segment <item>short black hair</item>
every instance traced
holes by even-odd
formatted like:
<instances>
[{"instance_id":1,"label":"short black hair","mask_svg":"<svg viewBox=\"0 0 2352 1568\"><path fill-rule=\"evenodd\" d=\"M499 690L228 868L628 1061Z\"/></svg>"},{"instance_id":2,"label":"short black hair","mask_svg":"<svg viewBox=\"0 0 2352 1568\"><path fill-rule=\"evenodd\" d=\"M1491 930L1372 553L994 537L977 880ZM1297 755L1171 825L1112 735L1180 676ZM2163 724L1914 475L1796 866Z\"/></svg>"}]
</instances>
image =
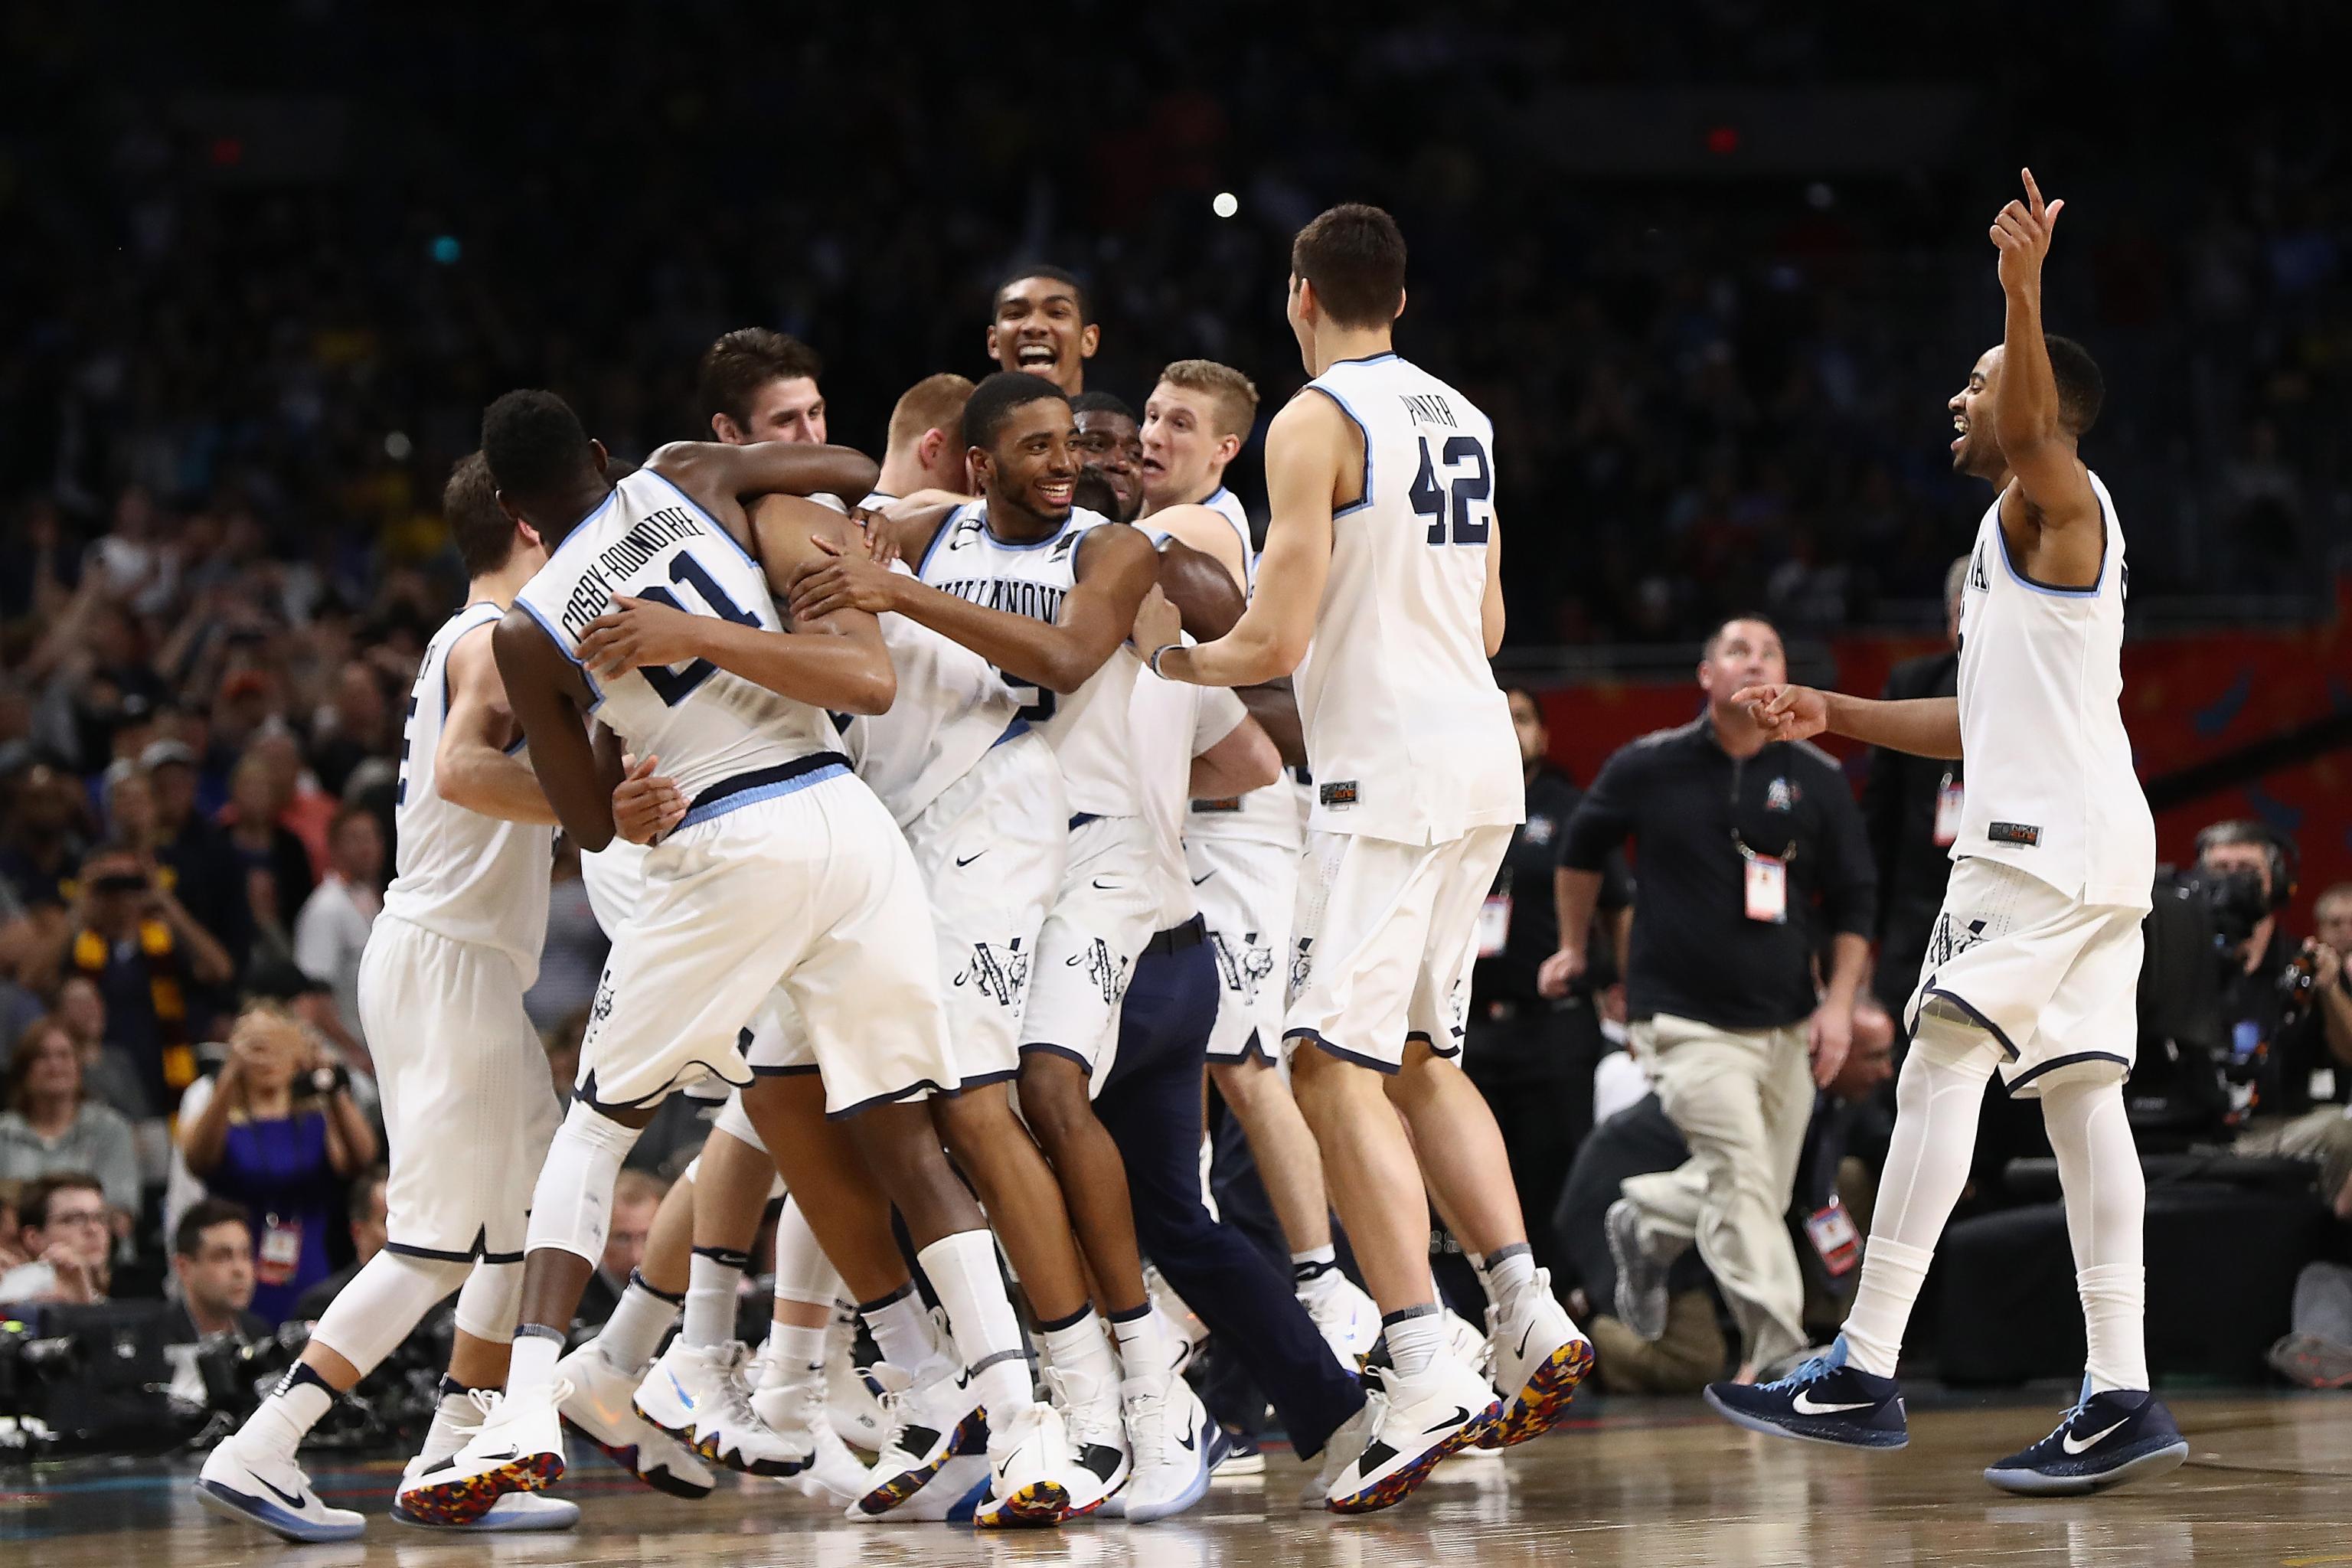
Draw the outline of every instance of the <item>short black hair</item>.
<instances>
[{"instance_id":1,"label":"short black hair","mask_svg":"<svg viewBox=\"0 0 2352 1568\"><path fill-rule=\"evenodd\" d=\"M776 380L819 379L824 363L815 351L794 337L767 328L752 327L731 331L714 341L704 353L699 365L698 387L704 419L724 413L740 426L750 422L751 398L763 387Z\"/></svg>"},{"instance_id":2,"label":"short black hair","mask_svg":"<svg viewBox=\"0 0 2352 1568\"><path fill-rule=\"evenodd\" d=\"M1132 408L1114 394L1098 390L1086 390L1070 399L1073 416L1095 412L1106 412L1124 418L1132 423L1139 423Z\"/></svg>"},{"instance_id":3,"label":"short black hair","mask_svg":"<svg viewBox=\"0 0 2352 1568\"><path fill-rule=\"evenodd\" d=\"M50 1223L49 1208L54 1197L60 1193L73 1191L89 1191L104 1197L104 1187L96 1176L84 1172L65 1170L49 1172L26 1183L20 1191L17 1202L19 1222L24 1226L47 1229Z\"/></svg>"},{"instance_id":4,"label":"short black hair","mask_svg":"<svg viewBox=\"0 0 2352 1568\"><path fill-rule=\"evenodd\" d=\"M1058 386L1040 376L1020 372L998 371L980 380L965 405L963 416L964 437L968 446L991 450L1012 414L1031 403L1048 399L1068 403L1068 397Z\"/></svg>"},{"instance_id":5,"label":"short black hair","mask_svg":"<svg viewBox=\"0 0 2352 1568\"><path fill-rule=\"evenodd\" d=\"M1302 228L1294 239L1291 259L1292 273L1312 285L1325 314L1336 327L1359 329L1388 326L1397 317L1402 303L1407 252L1401 228L1384 209L1363 204L1343 204L1325 211Z\"/></svg>"},{"instance_id":6,"label":"short black hair","mask_svg":"<svg viewBox=\"0 0 2352 1568\"><path fill-rule=\"evenodd\" d=\"M203 1232L217 1226L233 1222L245 1226L250 1236L252 1225L248 1211L240 1204L221 1197L207 1197L194 1204L184 1213L173 1231L173 1255L184 1258L194 1258L201 1254Z\"/></svg>"},{"instance_id":7,"label":"short black hair","mask_svg":"<svg viewBox=\"0 0 2352 1568\"><path fill-rule=\"evenodd\" d=\"M547 500L593 468L593 456L584 426L570 405L551 392L524 389L508 392L488 406L482 421L480 449L499 489L523 500Z\"/></svg>"},{"instance_id":8,"label":"short black hair","mask_svg":"<svg viewBox=\"0 0 2352 1568\"><path fill-rule=\"evenodd\" d=\"M1064 284L1073 291L1082 326L1093 324L1095 320L1087 289L1076 274L1059 267L1042 264L1017 268L1004 276L992 294L992 315L996 304L1013 285L1031 279L1045 279Z\"/></svg>"},{"instance_id":9,"label":"short black hair","mask_svg":"<svg viewBox=\"0 0 2352 1568\"><path fill-rule=\"evenodd\" d=\"M1738 622L1750 622L1764 625L1783 641L1785 652L1785 637L1776 622L1769 614L1755 610L1739 610L1722 616L1708 635L1703 646L1703 657L1713 658L1725 630L1729 625Z\"/></svg>"},{"instance_id":10,"label":"short black hair","mask_svg":"<svg viewBox=\"0 0 2352 1568\"><path fill-rule=\"evenodd\" d=\"M443 516L468 577L480 577L505 566L518 537L515 525L497 502L497 485L481 453L478 451L460 458L452 469L442 494Z\"/></svg>"},{"instance_id":11,"label":"short black hair","mask_svg":"<svg viewBox=\"0 0 2352 1568\"><path fill-rule=\"evenodd\" d=\"M2077 437L2090 431L2102 411L2105 393L2103 374L2086 348L2074 339L2051 333L2045 340L2059 398L2061 421Z\"/></svg>"}]
</instances>

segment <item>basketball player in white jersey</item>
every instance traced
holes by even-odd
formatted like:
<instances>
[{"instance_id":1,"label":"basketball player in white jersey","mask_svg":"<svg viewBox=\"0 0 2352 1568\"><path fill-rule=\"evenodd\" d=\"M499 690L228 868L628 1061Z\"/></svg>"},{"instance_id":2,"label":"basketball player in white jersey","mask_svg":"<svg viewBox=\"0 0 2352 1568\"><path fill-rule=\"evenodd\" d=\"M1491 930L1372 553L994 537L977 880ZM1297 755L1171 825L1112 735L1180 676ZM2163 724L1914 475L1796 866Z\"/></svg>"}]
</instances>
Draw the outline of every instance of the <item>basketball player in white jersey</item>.
<instances>
[{"instance_id":1,"label":"basketball player in white jersey","mask_svg":"<svg viewBox=\"0 0 2352 1568\"><path fill-rule=\"evenodd\" d=\"M2026 1494L2086 1493L2178 1467L2189 1450L2167 1411L2149 1393L2144 1334L2143 1175L2121 1091L2137 1047L2137 989L2155 867L2155 834L2120 712L2126 546L2111 496L2076 451L2104 400L2100 373L2081 345L2043 332L2041 273L2063 201L2045 204L2029 170L2022 200L2008 203L1990 227L2006 302L2005 341L1981 356L1951 402L1954 470L1990 481L1997 494L1980 521L1963 587L1958 697L1885 701L1783 686L1740 693L1776 738L1801 739L1827 731L1924 756L1967 759L1969 785L1948 894L1908 1010L1915 1040L1897 1085L1898 1115L1855 1301L1832 1350L1770 1385L1710 1387L1708 1401L1736 1423L1759 1430L1862 1447L1901 1448L1908 1433L1895 1371L1906 1321L1970 1164L1985 1083L1998 1070L2012 1096L2039 1098L2062 1181L2090 1353L2080 1398L2051 1435L1985 1471L1993 1486Z\"/></svg>"},{"instance_id":2,"label":"basketball player in white jersey","mask_svg":"<svg viewBox=\"0 0 2352 1568\"><path fill-rule=\"evenodd\" d=\"M538 1037L521 1006L543 947L554 816L526 762L487 635L547 557L538 535L501 512L478 453L458 462L444 491L444 513L470 577L466 605L429 640L410 700L395 805L400 861L362 962L359 1000L374 1051L390 1145L386 1245L335 1298L290 1374L245 1425L209 1455L195 1489L207 1508L301 1542L352 1539L362 1531L361 1515L320 1503L294 1461L297 1446L334 1399L373 1371L445 1296L458 1291L451 1360L434 1421L412 1474L456 1451L482 1417L470 1392L501 1381L520 1298L526 1187L542 1160L558 1115ZM577 1507L560 1500L524 1494L502 1499L469 1529L558 1530L576 1521ZM676 824L683 805L666 807L649 760L613 802L630 831L649 837ZM672 1489L709 1491L709 1476L694 1464Z\"/></svg>"},{"instance_id":3,"label":"basketball player in white jersey","mask_svg":"<svg viewBox=\"0 0 2352 1568\"><path fill-rule=\"evenodd\" d=\"M1088 1103L1112 1051L1118 1008L1134 962L1157 930L1148 835L1140 819L1129 718L1139 663L1126 641L1139 604L1157 575L1157 555L1143 535L1071 504L1079 469L1069 400L1045 377L1001 372L980 382L963 412L970 466L983 500L965 507L912 514L894 524L898 546L916 574L891 572L859 554L845 555L795 583L791 601L796 619L849 606L907 616L982 655L1022 696L1025 720L1052 743L1062 770L1070 821L1066 864L1033 959L1021 1032L1019 1098L1023 1113L1053 1166L1118 1348L1128 1410L1187 1395L1172 1384L1176 1354L1145 1290L1129 1191L1118 1150ZM1154 1490L1153 1475L1185 1468L1181 1423L1147 1423L1166 1439L1160 1451L1134 1453L1135 1489ZM1080 1451L1115 1424L1107 1409L1072 1418ZM1055 1333L1085 1331L1084 1322L1047 1330L1049 1361Z\"/></svg>"},{"instance_id":4,"label":"basketball player in white jersey","mask_svg":"<svg viewBox=\"0 0 2352 1568\"><path fill-rule=\"evenodd\" d=\"M1296 689L1317 794L1293 928L1288 1026L1297 1096L1322 1151L1329 1188L1385 1325L1388 1394L1326 1448L1328 1505L1355 1512L1401 1501L1444 1457L1475 1442L1523 1441L1557 1421L1592 1352L1535 1266L1493 1115L1453 1059L1460 1048L1458 993L1478 910L1525 806L1509 709L1486 664L1503 635L1490 424L1463 395L1396 355L1390 333L1403 307L1404 242L1392 219L1377 208L1344 205L1314 219L1294 241L1288 313L1313 382L1273 420L1265 447L1272 522L1250 606L1226 637L1187 649L1163 607L1137 630L1157 674L1201 683L1246 686L1298 671ZM1501 1397L1447 1346L1426 1245L1431 1188L1483 1267Z\"/></svg>"},{"instance_id":5,"label":"basketball player in white jersey","mask_svg":"<svg viewBox=\"0 0 2352 1568\"><path fill-rule=\"evenodd\" d=\"M1099 345L1100 329L1092 317L1084 286L1073 273L1056 267L1040 265L1019 270L1007 277L995 291L986 339L987 355L1006 372L1037 375L1073 398L1084 390L1085 362L1094 356Z\"/></svg>"},{"instance_id":6,"label":"basketball player in white jersey","mask_svg":"<svg viewBox=\"0 0 2352 1568\"><path fill-rule=\"evenodd\" d=\"M1339 1268L1319 1154L1278 1061L1290 924L1307 811L1301 787L1288 777L1243 796L1192 801L1183 838L1197 902L1217 958L1221 987L1219 1016L1208 1050L1211 1078L1242 1130L1290 1254L1297 1292L1340 1363L1352 1372L1371 1349L1380 1333L1379 1309ZM1247 596L1259 559L1246 512L1223 477L1254 425L1259 395L1245 374L1216 362L1196 359L1169 363L1148 401L1139 430L1144 531L1178 541L1217 562ZM1244 694L1251 711L1278 737L1296 732L1296 705L1287 680Z\"/></svg>"},{"instance_id":7,"label":"basketball player in white jersey","mask_svg":"<svg viewBox=\"0 0 2352 1568\"><path fill-rule=\"evenodd\" d=\"M981 655L903 616L880 621L897 676L897 698L885 714L850 718L843 730L845 752L904 830L929 889L960 1092L932 1102L942 1134L988 1209L1045 1332L1046 1366L1076 1416L1074 1512L1089 1511L1126 1482L1129 1456L1119 1428L1118 1374L1102 1326L1090 1307L1083 1268L1055 1176L1011 1107L1028 978L1044 921L1061 883L1069 829L1059 766L1045 737L1034 732L1014 690ZM951 1363L895 1362L919 1379L896 1404L900 1415L855 1513L889 1512L930 1479L944 1454L907 1441L909 1431L952 1435L971 1413L976 1396L953 1380ZM599 674L647 663L671 664L703 657L757 679L758 668L719 644L708 620L625 597L582 637L583 658ZM806 1031L788 1006L774 1022L783 1048L751 1064L765 1079L743 1093L741 1110L765 1124L758 1132L722 1110L713 1138L781 1150L824 1129L793 1102L811 1082L794 1074L814 1061ZM835 1190L820 1201L804 1193L795 1212L812 1215L835 1237L857 1194ZM897 1268L886 1214L877 1204L866 1218L866 1240ZM912 1300L902 1268L887 1287L892 1300ZM1098 1434L1086 1417L1100 1410L1109 1417ZM980 1522L1001 1522L983 1500ZM960 431L960 407L943 415Z\"/></svg>"},{"instance_id":8,"label":"basketball player in white jersey","mask_svg":"<svg viewBox=\"0 0 2352 1568\"><path fill-rule=\"evenodd\" d=\"M556 1364L580 1291L601 1249L613 1180L638 1130L677 1085L711 1073L740 1085L750 1077L735 1046L743 1021L780 982L811 1028L832 1112L906 1224L947 1309L960 1359L993 1412L990 1454L1002 1483L1045 1522L1059 1521L1067 1495L1058 1480L1028 1484L1063 1468L1059 1415L1033 1401L1018 1331L977 1205L946 1166L923 1100L953 1079L937 993L929 923L913 860L879 802L849 774L824 710L881 711L895 690L877 628L856 612L809 620L791 638L758 638L781 668L762 688L706 663L646 668L601 684L578 662L578 637L619 595L692 603L751 634L781 633L770 584L814 552L811 534L846 526L820 509L767 501L755 524L766 567L749 552L755 530L740 498L806 490L866 493L877 470L853 452L782 444L670 446L616 484L572 410L547 393L512 393L485 414L483 447L505 509L551 542L551 555L492 636L511 705L532 745L532 763L567 832L592 851L614 837L603 784L613 762L593 753L579 724L590 709L623 745L667 759L693 807L647 856L645 895L609 961L582 1051L582 1078L533 1194L521 1316L505 1394L466 1447L403 1494L412 1512L465 1522L508 1491L543 1489L563 1471ZM681 1407L730 1398L738 1368L716 1355L673 1366Z\"/></svg>"}]
</instances>

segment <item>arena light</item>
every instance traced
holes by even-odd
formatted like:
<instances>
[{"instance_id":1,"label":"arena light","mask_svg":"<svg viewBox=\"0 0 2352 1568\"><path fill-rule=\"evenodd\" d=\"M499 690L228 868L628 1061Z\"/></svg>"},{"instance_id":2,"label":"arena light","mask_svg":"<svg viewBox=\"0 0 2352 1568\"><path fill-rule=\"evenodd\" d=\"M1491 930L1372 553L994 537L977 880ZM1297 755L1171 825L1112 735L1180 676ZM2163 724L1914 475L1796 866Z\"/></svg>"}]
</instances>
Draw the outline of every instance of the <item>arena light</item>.
<instances>
[{"instance_id":1,"label":"arena light","mask_svg":"<svg viewBox=\"0 0 2352 1568\"><path fill-rule=\"evenodd\" d=\"M1238 210L1238 199L1233 192L1223 191L1216 194L1213 199L1212 209L1215 216L1221 218L1229 219L1234 216Z\"/></svg>"}]
</instances>

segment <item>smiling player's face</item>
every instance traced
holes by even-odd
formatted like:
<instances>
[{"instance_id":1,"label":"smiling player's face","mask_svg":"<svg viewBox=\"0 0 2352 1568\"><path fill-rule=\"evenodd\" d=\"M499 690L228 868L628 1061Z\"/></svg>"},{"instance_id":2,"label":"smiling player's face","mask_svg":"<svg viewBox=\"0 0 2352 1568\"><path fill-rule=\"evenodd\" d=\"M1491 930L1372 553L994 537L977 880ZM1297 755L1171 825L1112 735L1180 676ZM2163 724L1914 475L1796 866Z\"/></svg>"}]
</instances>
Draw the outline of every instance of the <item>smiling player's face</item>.
<instances>
[{"instance_id":1,"label":"smiling player's face","mask_svg":"<svg viewBox=\"0 0 2352 1568\"><path fill-rule=\"evenodd\" d=\"M1010 503L1046 521L1057 522L1068 517L1080 463L1075 443L1078 432L1068 403L1050 396L1023 405L1011 414L992 449L982 450L984 488L992 502Z\"/></svg>"},{"instance_id":2,"label":"smiling player's face","mask_svg":"<svg viewBox=\"0 0 2352 1568\"><path fill-rule=\"evenodd\" d=\"M1084 321L1076 289L1052 278L1036 277L1015 280L999 292L988 337L988 352L1003 369L1040 375L1073 395L1083 387L1083 361L1095 353L1099 329Z\"/></svg>"}]
</instances>

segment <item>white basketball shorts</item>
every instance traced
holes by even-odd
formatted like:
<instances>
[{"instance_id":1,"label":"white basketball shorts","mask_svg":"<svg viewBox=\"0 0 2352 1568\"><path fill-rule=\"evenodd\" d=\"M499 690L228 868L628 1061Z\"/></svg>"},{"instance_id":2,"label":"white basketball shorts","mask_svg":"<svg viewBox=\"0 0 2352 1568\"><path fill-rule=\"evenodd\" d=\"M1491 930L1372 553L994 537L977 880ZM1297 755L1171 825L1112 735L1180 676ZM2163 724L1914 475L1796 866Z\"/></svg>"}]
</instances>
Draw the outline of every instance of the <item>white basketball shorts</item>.
<instances>
[{"instance_id":1,"label":"white basketball shorts","mask_svg":"<svg viewBox=\"0 0 2352 1568\"><path fill-rule=\"evenodd\" d=\"M583 1043L578 1094L597 1110L651 1106L677 1086L713 1075L739 1087L751 1079L738 1037L779 984L811 1032L831 1116L954 1084L938 990L936 952L919 873L897 824L867 788L837 765L754 792L698 822L694 816L646 855L646 881L634 916L615 937Z\"/></svg>"},{"instance_id":2,"label":"white basketball shorts","mask_svg":"<svg viewBox=\"0 0 2352 1568\"><path fill-rule=\"evenodd\" d=\"M2143 951L2143 910L2126 906L2086 905L2021 870L1972 856L1957 861L1905 1020L1915 1032L1923 1005L1982 1029L2005 1058L1998 1069L2012 1094L2032 1098L2052 1082L2086 1078L2119 1080L2128 1075L2136 1055L2137 1030L2137 994Z\"/></svg>"},{"instance_id":3,"label":"white basketball shorts","mask_svg":"<svg viewBox=\"0 0 2352 1568\"><path fill-rule=\"evenodd\" d=\"M1098 1088L1115 1055L1119 1006L1136 960L1158 929L1159 907L1149 829L1140 817L1104 816L1086 819L1069 830L1067 857L1058 889L1041 931L1023 1020L1021 1050L1051 1052L1080 1063Z\"/></svg>"},{"instance_id":4,"label":"white basketball shorts","mask_svg":"<svg viewBox=\"0 0 2352 1568\"><path fill-rule=\"evenodd\" d=\"M1400 1070L1409 1038L1421 1038L1440 1057L1457 1057L1462 1045L1465 989L1478 914L1510 842L1511 827L1487 825L1438 845L1412 845L1360 835L1310 831L1300 865L1292 934L1285 1044L1306 1041L1342 1058L1390 1073Z\"/></svg>"},{"instance_id":5,"label":"white basketball shorts","mask_svg":"<svg viewBox=\"0 0 2352 1568\"><path fill-rule=\"evenodd\" d=\"M521 975L512 957L493 948L441 937L396 915L377 919L363 951L356 986L361 1020L374 1059L389 1150L387 1243L395 1252L436 1258L515 1262L522 1257L529 1201L561 1114L544 1050L523 1006Z\"/></svg>"},{"instance_id":6,"label":"white basketball shorts","mask_svg":"<svg viewBox=\"0 0 2352 1568\"><path fill-rule=\"evenodd\" d=\"M1212 1061L1257 1058L1271 1063L1279 1060L1285 1021L1285 973L1299 872L1300 852L1297 847L1244 839L1185 839L1187 867L1215 961L1220 984L1218 1011L1206 1054Z\"/></svg>"}]
</instances>

